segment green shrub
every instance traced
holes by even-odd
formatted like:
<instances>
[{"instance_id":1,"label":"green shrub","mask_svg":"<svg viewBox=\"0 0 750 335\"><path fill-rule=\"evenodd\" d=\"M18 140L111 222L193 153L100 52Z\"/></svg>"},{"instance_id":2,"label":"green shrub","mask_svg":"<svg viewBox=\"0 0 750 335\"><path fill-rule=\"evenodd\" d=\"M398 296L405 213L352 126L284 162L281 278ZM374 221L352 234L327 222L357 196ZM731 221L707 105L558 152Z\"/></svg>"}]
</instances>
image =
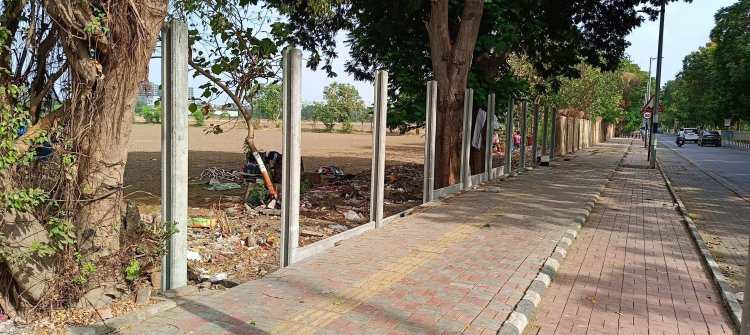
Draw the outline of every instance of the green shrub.
<instances>
[{"instance_id":1,"label":"green shrub","mask_svg":"<svg viewBox=\"0 0 750 335\"><path fill-rule=\"evenodd\" d=\"M192 115L195 120L195 126L201 127L205 125L205 117L201 110L197 110L193 112Z\"/></svg>"},{"instance_id":2,"label":"green shrub","mask_svg":"<svg viewBox=\"0 0 750 335\"><path fill-rule=\"evenodd\" d=\"M160 107L150 106L144 106L141 111L141 115L145 120L148 123L158 124L161 123L162 117L162 112Z\"/></svg>"}]
</instances>

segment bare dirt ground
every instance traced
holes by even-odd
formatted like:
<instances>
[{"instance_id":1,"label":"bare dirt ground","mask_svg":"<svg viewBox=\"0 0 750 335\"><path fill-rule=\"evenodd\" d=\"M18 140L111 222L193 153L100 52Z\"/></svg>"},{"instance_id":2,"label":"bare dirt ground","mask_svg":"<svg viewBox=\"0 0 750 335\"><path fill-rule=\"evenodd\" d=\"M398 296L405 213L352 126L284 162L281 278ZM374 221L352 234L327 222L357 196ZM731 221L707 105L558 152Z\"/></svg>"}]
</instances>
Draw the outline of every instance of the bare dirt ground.
<instances>
[{"instance_id":1,"label":"bare dirt ground","mask_svg":"<svg viewBox=\"0 0 750 335\"><path fill-rule=\"evenodd\" d=\"M189 217L194 218L206 218L217 221L214 228L190 227L188 244L191 252L201 260L190 260L189 276L192 283L204 288L223 288L260 277L275 270L278 263L279 213L257 206L247 206L244 201L245 191L241 189L225 191L208 191L203 189L208 179L200 179L203 170L214 167L230 170L241 170L245 160L242 146L247 129L238 128L220 134L206 133L203 127L189 127ZM300 246L307 245L369 221L369 195L372 143L371 133L362 131L351 134L318 132L306 124L302 134L302 158L305 171L312 172L323 166L337 166L350 176L343 179L310 186L302 197L300 227ZM155 221L160 210L161 176L161 154L160 125L136 124L133 129L125 175L126 199L138 205L142 220L149 222ZM387 136L386 163L386 192L385 215L393 215L421 203L423 148L423 137L415 134L400 135ZM256 131L255 141L260 150L281 152L282 132L272 124L266 123L266 127ZM369 125L356 124L355 130L369 130ZM210 278L222 273L226 274L227 279L215 280ZM353 211L357 216L347 218Z\"/></svg>"},{"instance_id":2,"label":"bare dirt ground","mask_svg":"<svg viewBox=\"0 0 750 335\"><path fill-rule=\"evenodd\" d=\"M160 125L150 124L135 124L129 146L129 156L125 174L125 185L130 186L125 192L128 200L132 200L148 210L158 210L161 190L161 156ZM346 173L356 174L371 168L372 134L359 132L351 134L313 132L312 128L306 127L302 134L302 159L306 171L314 171L323 166L333 165L341 168ZM242 145L247 130L238 128L218 135L205 133L204 128L189 127L189 175L193 184L204 170L211 167L240 170L245 160ZM411 163L423 164L424 140L422 136L409 134L401 136L387 136L386 165L401 165ZM200 187L191 186L189 194L189 206L194 207L209 206L223 196L243 196L243 191L205 191ZM281 130L276 128L265 128L256 131L256 144L260 150L281 152L282 140ZM360 125L356 124L356 129L360 129Z\"/></svg>"}]
</instances>

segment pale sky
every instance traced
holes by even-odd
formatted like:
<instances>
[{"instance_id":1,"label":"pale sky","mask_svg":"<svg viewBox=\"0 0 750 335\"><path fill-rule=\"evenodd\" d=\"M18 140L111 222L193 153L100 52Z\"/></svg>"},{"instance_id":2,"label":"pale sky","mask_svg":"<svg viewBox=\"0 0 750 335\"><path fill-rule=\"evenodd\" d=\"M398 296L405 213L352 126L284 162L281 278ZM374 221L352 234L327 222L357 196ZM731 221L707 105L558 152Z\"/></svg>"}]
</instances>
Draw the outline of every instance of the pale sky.
<instances>
[{"instance_id":1,"label":"pale sky","mask_svg":"<svg viewBox=\"0 0 750 335\"><path fill-rule=\"evenodd\" d=\"M709 34L714 25L714 14L721 8L733 4L737 0L695 0L690 4L682 2L669 4L666 9L662 85L673 78L681 70L684 57L709 42ZM371 83L367 82L356 81L343 70L343 64L349 59L348 48L343 42L343 37L340 33L338 40L338 51L339 58L334 61L334 71L338 73L338 77L328 78L324 70L312 71L306 68L302 74L302 102L323 101L323 87L335 81L353 84L359 91L366 104L370 105L373 101L374 89ZM632 32L626 39L632 44L626 51L633 61L647 72L649 67L649 57L656 57L658 40L659 25L658 21L648 21ZM153 59L149 79L156 83L160 82L159 59ZM193 79L191 75L190 86L196 88L195 95L201 95L197 86L206 81L201 78ZM653 64L652 76L656 77L656 60ZM222 103L221 99L215 103Z\"/></svg>"},{"instance_id":2,"label":"pale sky","mask_svg":"<svg viewBox=\"0 0 750 335\"><path fill-rule=\"evenodd\" d=\"M663 54L662 85L671 80L681 71L684 57L709 42L710 31L714 26L714 15L720 8L729 6L737 2L736 0L695 0L691 3L672 3L666 7ZM659 20L643 22L642 26L633 31L627 39L632 45L625 51L638 66L645 71L649 71L649 57L657 58L657 53L659 30ZM655 59L652 64L652 75L655 79L657 63Z\"/></svg>"}]
</instances>

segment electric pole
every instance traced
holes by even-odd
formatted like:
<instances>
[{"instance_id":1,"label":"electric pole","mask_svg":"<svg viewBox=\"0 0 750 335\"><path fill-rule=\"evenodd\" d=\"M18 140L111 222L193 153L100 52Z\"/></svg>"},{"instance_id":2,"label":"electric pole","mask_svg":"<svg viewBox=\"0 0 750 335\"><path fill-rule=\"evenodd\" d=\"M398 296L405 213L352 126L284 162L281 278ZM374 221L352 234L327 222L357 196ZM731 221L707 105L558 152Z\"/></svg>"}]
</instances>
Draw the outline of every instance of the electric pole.
<instances>
[{"instance_id":1,"label":"electric pole","mask_svg":"<svg viewBox=\"0 0 750 335\"><path fill-rule=\"evenodd\" d=\"M665 10L666 4L662 2L660 14L660 27L658 48L657 61L657 68L655 92L654 105L650 122L649 153L650 168L655 168L656 162L656 147L655 130L654 125L658 124L659 102L661 80L661 76L663 53L663 42L664 28Z\"/></svg>"}]
</instances>

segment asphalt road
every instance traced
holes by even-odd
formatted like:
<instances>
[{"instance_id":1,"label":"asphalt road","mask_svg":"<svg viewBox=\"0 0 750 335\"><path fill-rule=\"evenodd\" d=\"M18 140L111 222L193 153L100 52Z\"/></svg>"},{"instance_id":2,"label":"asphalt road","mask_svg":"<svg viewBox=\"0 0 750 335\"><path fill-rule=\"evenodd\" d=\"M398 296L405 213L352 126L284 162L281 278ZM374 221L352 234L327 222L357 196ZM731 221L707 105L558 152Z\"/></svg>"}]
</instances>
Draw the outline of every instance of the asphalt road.
<instances>
[{"instance_id":1,"label":"asphalt road","mask_svg":"<svg viewBox=\"0 0 750 335\"><path fill-rule=\"evenodd\" d=\"M687 143L682 147L677 147L674 141L674 137L670 135L659 135L659 150L673 150L684 158L692 162L696 167L720 182L724 186L733 191L750 203L750 150L728 146L717 147L711 146L706 146L702 147L692 143Z\"/></svg>"}]
</instances>

